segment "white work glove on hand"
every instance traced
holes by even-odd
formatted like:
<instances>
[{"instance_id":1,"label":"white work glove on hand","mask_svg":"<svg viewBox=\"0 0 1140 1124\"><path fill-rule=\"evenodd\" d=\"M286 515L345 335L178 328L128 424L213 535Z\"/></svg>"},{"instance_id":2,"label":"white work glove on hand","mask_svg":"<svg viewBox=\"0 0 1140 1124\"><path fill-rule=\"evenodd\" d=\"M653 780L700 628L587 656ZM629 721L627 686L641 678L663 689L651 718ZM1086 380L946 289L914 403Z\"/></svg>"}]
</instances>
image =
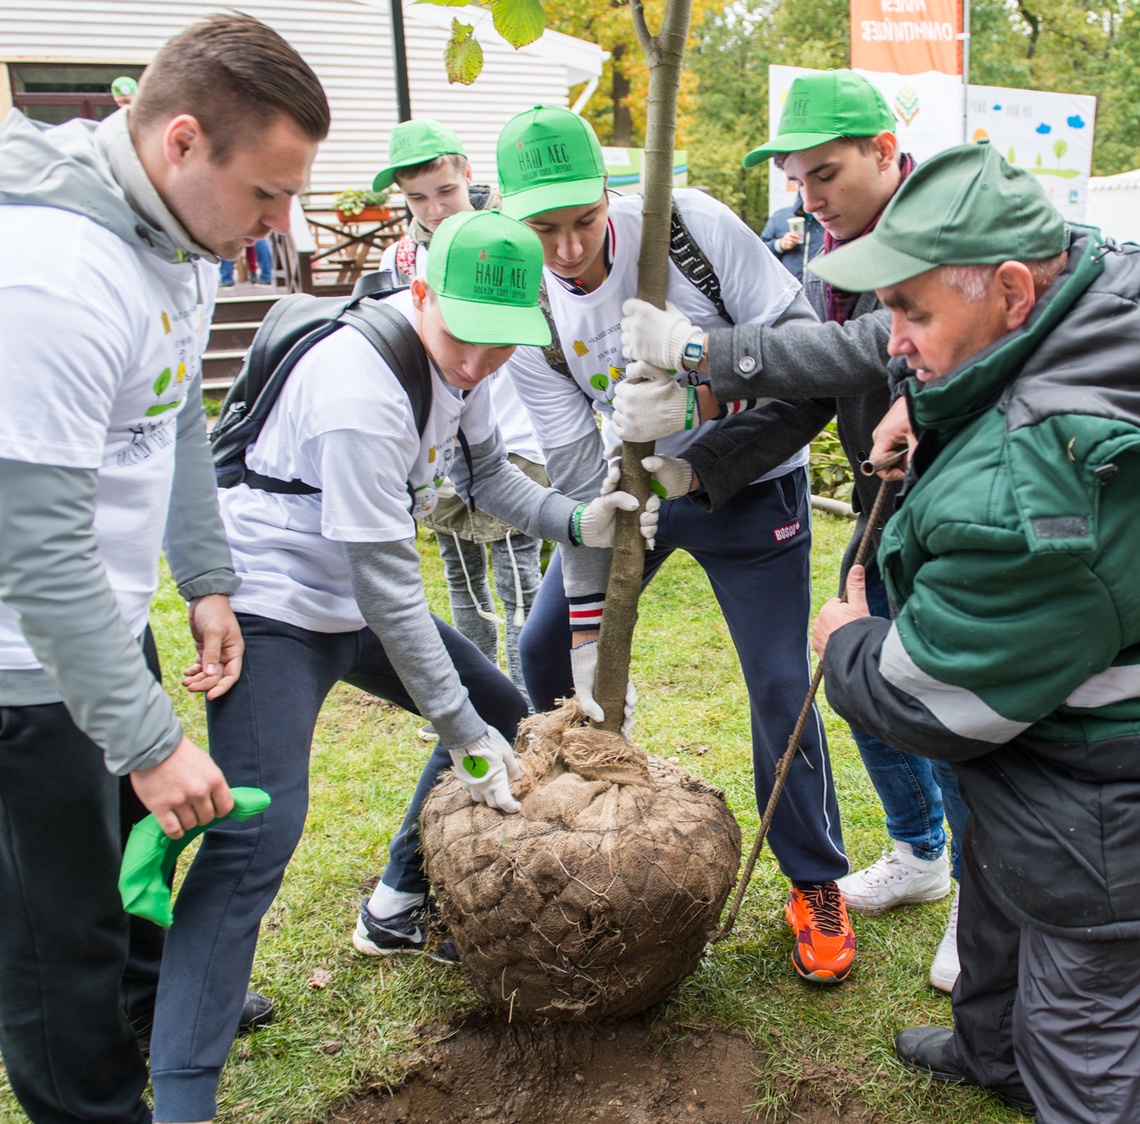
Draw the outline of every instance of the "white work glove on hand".
<instances>
[{"instance_id":1,"label":"white work glove on hand","mask_svg":"<svg viewBox=\"0 0 1140 1124\"><path fill-rule=\"evenodd\" d=\"M654 488L651 479L651 492L639 517L639 529L646 542L646 550L654 549L656 532L658 527L661 493ZM620 481L621 465L620 449L612 449L605 454L610 463L608 471L600 490L600 495L604 496L616 493Z\"/></svg>"},{"instance_id":2,"label":"white work glove on hand","mask_svg":"<svg viewBox=\"0 0 1140 1124\"><path fill-rule=\"evenodd\" d=\"M623 491L606 490L613 473L612 467L602 487L602 494L589 503L579 507L572 520L576 540L579 545L591 547L613 547L617 514L618 510L633 511L640 506L635 496ZM657 523L656 506L650 514L648 504L639 517L641 533L648 540L655 537Z\"/></svg>"},{"instance_id":3,"label":"white work glove on hand","mask_svg":"<svg viewBox=\"0 0 1140 1124\"><path fill-rule=\"evenodd\" d=\"M682 385L670 374L660 368L644 362L633 362L626 369L626 377L618 382L614 395L612 421L616 433L621 440L629 442L650 442L677 432L693 429L701 423L695 387Z\"/></svg>"},{"instance_id":4,"label":"white work glove on hand","mask_svg":"<svg viewBox=\"0 0 1140 1124\"><path fill-rule=\"evenodd\" d=\"M516 813L522 809L510 792L509 781L522 778L523 772L509 744L497 729L489 727L484 735L470 744L449 751L460 786L475 800L505 813Z\"/></svg>"},{"instance_id":5,"label":"white work glove on hand","mask_svg":"<svg viewBox=\"0 0 1140 1124\"><path fill-rule=\"evenodd\" d=\"M681 369L683 348L694 331L694 325L671 303L666 302L666 309L662 310L643 300L632 298L623 303L623 318L621 322L621 339L623 351L627 359L645 361L663 369L676 371Z\"/></svg>"},{"instance_id":6,"label":"white work glove on hand","mask_svg":"<svg viewBox=\"0 0 1140 1124\"><path fill-rule=\"evenodd\" d=\"M688 494L693 483L693 469L690 463L679 458L655 454L641 459L642 467L651 474L651 485L656 495L663 499L674 499Z\"/></svg>"},{"instance_id":7,"label":"white work glove on hand","mask_svg":"<svg viewBox=\"0 0 1140 1124\"><path fill-rule=\"evenodd\" d=\"M594 688L598 659L598 641L588 641L571 648L570 652L575 695L584 712L597 723L605 720L604 711L594 698ZM634 724L637 693L632 681L627 681L621 734L628 742Z\"/></svg>"}]
</instances>

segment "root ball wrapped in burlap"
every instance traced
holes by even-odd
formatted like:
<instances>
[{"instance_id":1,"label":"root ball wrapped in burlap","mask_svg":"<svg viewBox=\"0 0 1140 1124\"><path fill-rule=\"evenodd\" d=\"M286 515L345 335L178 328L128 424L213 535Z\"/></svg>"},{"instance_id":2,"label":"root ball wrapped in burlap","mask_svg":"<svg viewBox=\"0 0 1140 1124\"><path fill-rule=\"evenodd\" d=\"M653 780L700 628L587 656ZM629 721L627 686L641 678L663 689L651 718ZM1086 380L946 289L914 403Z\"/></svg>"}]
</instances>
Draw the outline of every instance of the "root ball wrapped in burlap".
<instances>
[{"instance_id":1,"label":"root ball wrapped in burlap","mask_svg":"<svg viewBox=\"0 0 1140 1124\"><path fill-rule=\"evenodd\" d=\"M513 1016L584 1022L635 1014L668 995L696 966L735 879L740 859L740 832L720 790L607 732L585 728L581 708L571 700L555 711L525 721L516 748L525 776L515 787L523 812L509 817L471 800L450 773L437 785L422 806L421 833L428 874L466 969L479 992Z\"/></svg>"}]
</instances>

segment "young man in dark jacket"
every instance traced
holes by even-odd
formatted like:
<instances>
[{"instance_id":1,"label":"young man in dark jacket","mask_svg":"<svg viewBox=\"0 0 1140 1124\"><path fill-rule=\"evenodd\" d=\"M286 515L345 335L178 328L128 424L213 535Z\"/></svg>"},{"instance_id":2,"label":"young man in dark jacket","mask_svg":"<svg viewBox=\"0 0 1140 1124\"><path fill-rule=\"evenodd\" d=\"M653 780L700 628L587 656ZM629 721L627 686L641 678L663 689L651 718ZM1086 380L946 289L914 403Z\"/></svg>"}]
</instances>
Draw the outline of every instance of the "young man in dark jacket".
<instances>
[{"instance_id":1,"label":"young man in dark jacket","mask_svg":"<svg viewBox=\"0 0 1140 1124\"><path fill-rule=\"evenodd\" d=\"M779 442L804 426L811 437L835 414L839 437L855 472L855 507L860 513L845 563L851 563L880 484L860 474L859 467L872 443L872 431L889 406L886 372L887 320L873 294L849 292L826 284L808 270L804 295L823 325L802 321L768 327L750 323L706 332L701 373L709 382L686 390L703 417L715 415L722 403L766 397L803 400L773 424L772 409L739 415L707 439L697 441L682 455L699 478L706 504L716 507L782 450ZM799 76L791 87L777 135L743 159L750 168L771 157L802 193L804 209L817 216L825 231L824 254L867 235L916 163L898 150L893 114L874 84L850 71L830 71ZM885 811L892 846L873 864L838 881L849 909L875 915L896 906L938 900L950 891L950 874L957 878L965 813L950 768L910 755L854 727L852 732ZM666 368L674 366L693 326L673 312L638 301L628 303L622 342L628 355ZM615 428L626 440L653 440L667 433L673 418L683 420L682 395L665 383L620 384L615 400ZM929 971L932 984L949 992L957 975L954 913ZM882 581L872 567L867 584L875 613L887 619L890 613ZM944 809L953 831L953 862L947 865Z\"/></svg>"},{"instance_id":2,"label":"young man in dark jacket","mask_svg":"<svg viewBox=\"0 0 1140 1124\"><path fill-rule=\"evenodd\" d=\"M1135 1121L1140 1097L1140 889L1135 860L1140 828L1140 607L1134 562L1140 543L1135 500L1140 483L1140 416L1135 341L1140 324L1140 248L1107 243L1093 228L1069 228L1030 173L1011 167L985 142L943 152L914 173L868 239L813 264L830 283L855 289L872 285L892 316L891 345L918 441L910 457L901 507L884 530L878 561L899 617L892 623L867 615L860 570L852 569L850 603L828 602L815 623L814 645L823 658L829 701L845 718L914 753L952 762L971 813L964 852L959 941L961 976L954 992L954 1029L910 1028L895 1039L899 1058L939 1080L981 1084L1023 1108L1035 1103L1039 1124Z\"/></svg>"}]
</instances>

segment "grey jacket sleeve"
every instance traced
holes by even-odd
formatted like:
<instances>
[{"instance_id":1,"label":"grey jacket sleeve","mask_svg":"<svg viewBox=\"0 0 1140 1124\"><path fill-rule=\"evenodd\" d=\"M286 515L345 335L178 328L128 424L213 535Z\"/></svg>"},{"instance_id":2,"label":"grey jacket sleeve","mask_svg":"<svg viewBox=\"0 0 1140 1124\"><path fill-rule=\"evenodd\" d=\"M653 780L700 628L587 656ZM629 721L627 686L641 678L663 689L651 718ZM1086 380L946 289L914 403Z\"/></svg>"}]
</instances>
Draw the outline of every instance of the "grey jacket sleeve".
<instances>
[{"instance_id":1,"label":"grey jacket sleeve","mask_svg":"<svg viewBox=\"0 0 1140 1124\"><path fill-rule=\"evenodd\" d=\"M93 521L96 486L95 471L0 460L0 599L16 614L29 645L56 686L75 722L103 751L108 770L117 776L159 764L178 746L183 734L168 697L146 668L141 646L128 630L97 554Z\"/></svg>"},{"instance_id":2,"label":"grey jacket sleeve","mask_svg":"<svg viewBox=\"0 0 1140 1124\"><path fill-rule=\"evenodd\" d=\"M580 501L563 495L554 489L541 486L508 461L500 433L497 427L493 436L484 442L470 446L473 472L469 473L466 457L461 455L453 460L451 477L460 495L469 496L477 508L494 516L532 537L569 543L569 520Z\"/></svg>"},{"instance_id":3,"label":"grey jacket sleeve","mask_svg":"<svg viewBox=\"0 0 1140 1124\"><path fill-rule=\"evenodd\" d=\"M590 501L599 494L606 472L600 432L596 430L589 437L578 442L545 451L547 459L546 469L552 486L578 503ZM612 551L607 548L576 547L561 550L564 589L567 597L601 595L607 588Z\"/></svg>"},{"instance_id":4,"label":"grey jacket sleeve","mask_svg":"<svg viewBox=\"0 0 1140 1124\"><path fill-rule=\"evenodd\" d=\"M180 594L187 600L208 594L232 594L240 583L234 572L231 555L218 510L216 482L206 431L200 376L196 376L187 393L187 401L178 415L173 488L165 531L164 549Z\"/></svg>"},{"instance_id":5,"label":"grey jacket sleeve","mask_svg":"<svg viewBox=\"0 0 1140 1124\"><path fill-rule=\"evenodd\" d=\"M423 592L419 557L412 539L379 543L345 543L356 600L366 622L379 639L393 667L422 716L434 724L444 748L453 749L467 745L487 732L487 724L476 712L434 624Z\"/></svg>"},{"instance_id":6,"label":"grey jacket sleeve","mask_svg":"<svg viewBox=\"0 0 1140 1124\"><path fill-rule=\"evenodd\" d=\"M745 324L709 331L708 363L711 387L718 402L750 398L840 398L864 394L886 385L887 345L890 333L890 312L880 309L839 324L834 322L818 323L802 293L793 307L800 313L793 321L786 316L772 326Z\"/></svg>"},{"instance_id":7,"label":"grey jacket sleeve","mask_svg":"<svg viewBox=\"0 0 1140 1124\"><path fill-rule=\"evenodd\" d=\"M774 469L811 441L835 414L834 399L803 399L792 401L774 401L759 409L737 415L689 446L681 456L693 466L700 479L701 491L692 495L693 501L707 510L716 510L748 484Z\"/></svg>"}]
</instances>

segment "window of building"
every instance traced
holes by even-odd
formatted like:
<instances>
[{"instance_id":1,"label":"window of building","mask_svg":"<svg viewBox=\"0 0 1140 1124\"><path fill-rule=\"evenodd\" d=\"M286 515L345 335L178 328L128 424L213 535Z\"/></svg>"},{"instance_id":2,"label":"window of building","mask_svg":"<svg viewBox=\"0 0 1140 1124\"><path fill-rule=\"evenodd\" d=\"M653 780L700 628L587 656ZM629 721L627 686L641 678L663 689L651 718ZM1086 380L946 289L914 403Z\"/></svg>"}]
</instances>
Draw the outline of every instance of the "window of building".
<instances>
[{"instance_id":1,"label":"window of building","mask_svg":"<svg viewBox=\"0 0 1140 1124\"><path fill-rule=\"evenodd\" d=\"M131 65L28 63L8 63L13 105L32 119L51 124L58 124L76 117L98 120L110 115L118 108L110 91L111 82L119 76L140 77L144 67L136 64Z\"/></svg>"}]
</instances>

